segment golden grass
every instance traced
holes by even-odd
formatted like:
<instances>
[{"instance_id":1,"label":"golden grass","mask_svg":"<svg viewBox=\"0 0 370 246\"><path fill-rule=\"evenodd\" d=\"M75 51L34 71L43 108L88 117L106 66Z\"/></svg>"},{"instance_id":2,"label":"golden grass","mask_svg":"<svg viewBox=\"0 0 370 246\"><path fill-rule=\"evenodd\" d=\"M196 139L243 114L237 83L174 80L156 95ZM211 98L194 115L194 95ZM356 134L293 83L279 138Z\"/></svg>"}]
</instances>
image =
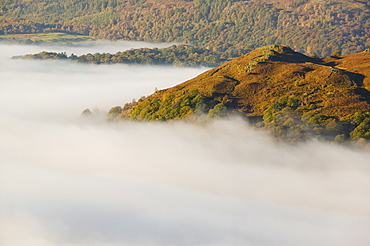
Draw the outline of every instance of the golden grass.
<instances>
[{"instance_id":1,"label":"golden grass","mask_svg":"<svg viewBox=\"0 0 370 246\"><path fill-rule=\"evenodd\" d=\"M234 102L233 109L241 112L248 116L262 116L267 107L279 98L294 95L302 105L308 106L314 103L317 112L326 116L338 118L357 112L370 112L369 98L365 95L370 95L368 90L370 83L370 52L363 52L338 58L329 57L321 60L308 57L298 53L285 46L272 45L259 48L243 56L236 58L179 85L160 92L150 97L164 97L168 95L178 95L196 88L201 95L222 101L222 97ZM361 90L361 95L357 92Z\"/></svg>"},{"instance_id":2,"label":"golden grass","mask_svg":"<svg viewBox=\"0 0 370 246\"><path fill-rule=\"evenodd\" d=\"M94 39L88 36L78 35L74 35L63 33L36 33L34 34L18 34L2 35L0 36L0 40L6 40L13 39L25 41L28 40L35 41L54 42L67 41L71 42L82 41L90 41L94 40Z\"/></svg>"}]
</instances>

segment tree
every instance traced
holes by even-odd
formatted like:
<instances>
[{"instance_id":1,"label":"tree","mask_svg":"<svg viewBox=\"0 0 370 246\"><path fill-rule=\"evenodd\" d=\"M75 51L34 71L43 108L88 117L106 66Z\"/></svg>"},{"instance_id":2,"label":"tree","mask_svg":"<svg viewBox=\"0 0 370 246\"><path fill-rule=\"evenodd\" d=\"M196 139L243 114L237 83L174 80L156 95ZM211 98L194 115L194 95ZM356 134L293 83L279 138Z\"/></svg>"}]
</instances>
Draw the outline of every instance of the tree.
<instances>
[{"instance_id":1,"label":"tree","mask_svg":"<svg viewBox=\"0 0 370 246\"><path fill-rule=\"evenodd\" d=\"M214 108L209 110L208 115L213 118L218 117L223 117L227 115L227 110L226 106L222 103L220 103L216 105L215 104Z\"/></svg>"},{"instance_id":2,"label":"tree","mask_svg":"<svg viewBox=\"0 0 370 246\"><path fill-rule=\"evenodd\" d=\"M83 116L87 116L92 114L92 113L90 109L86 109L82 111L81 115Z\"/></svg>"},{"instance_id":3,"label":"tree","mask_svg":"<svg viewBox=\"0 0 370 246\"><path fill-rule=\"evenodd\" d=\"M111 108L108 113L107 115L107 119L110 120L112 120L118 116L122 111L123 110L122 107L118 106Z\"/></svg>"},{"instance_id":4,"label":"tree","mask_svg":"<svg viewBox=\"0 0 370 246\"><path fill-rule=\"evenodd\" d=\"M363 122L356 127L350 134L351 139L354 140L361 138L368 139L370 139L370 118L366 118Z\"/></svg>"},{"instance_id":5,"label":"tree","mask_svg":"<svg viewBox=\"0 0 370 246\"><path fill-rule=\"evenodd\" d=\"M311 56L312 58L319 59L319 56L315 53L311 54Z\"/></svg>"},{"instance_id":6,"label":"tree","mask_svg":"<svg viewBox=\"0 0 370 246\"><path fill-rule=\"evenodd\" d=\"M342 56L342 51L340 50L336 50L329 56L338 57Z\"/></svg>"}]
</instances>

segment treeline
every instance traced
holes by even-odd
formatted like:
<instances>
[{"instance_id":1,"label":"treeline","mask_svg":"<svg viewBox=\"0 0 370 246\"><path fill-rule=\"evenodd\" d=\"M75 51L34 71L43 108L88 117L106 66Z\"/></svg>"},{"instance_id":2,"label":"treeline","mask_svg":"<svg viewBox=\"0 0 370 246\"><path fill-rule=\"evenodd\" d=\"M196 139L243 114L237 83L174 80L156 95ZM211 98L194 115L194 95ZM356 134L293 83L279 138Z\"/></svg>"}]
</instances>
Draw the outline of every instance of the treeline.
<instances>
[{"instance_id":1,"label":"treeline","mask_svg":"<svg viewBox=\"0 0 370 246\"><path fill-rule=\"evenodd\" d=\"M12 58L17 59L62 59L75 61L80 63L103 64L125 63L126 64L142 64L188 66L204 66L213 67L218 65L222 62L214 52L203 48L184 45L174 45L167 48L160 49L156 48L151 49L149 48L132 49L114 54L104 53L87 54L79 56L72 54L69 56L64 52L58 53L45 51L35 54L30 54L22 56L16 56Z\"/></svg>"},{"instance_id":2,"label":"treeline","mask_svg":"<svg viewBox=\"0 0 370 246\"><path fill-rule=\"evenodd\" d=\"M326 56L337 50L342 50L344 54L358 52L370 47L370 1L343 1L329 0L324 2L309 0L284 1L273 3L257 0L244 1L230 0L159 1L139 0L36 0L20 1L1 1L0 6L0 34L47 32L62 32L89 35L94 37L113 40L117 39L156 42L183 42L205 47L220 54L222 60L242 55L258 47L274 43L288 45L297 51L308 54L316 53L320 56Z\"/></svg>"},{"instance_id":3,"label":"treeline","mask_svg":"<svg viewBox=\"0 0 370 246\"><path fill-rule=\"evenodd\" d=\"M158 97L154 97L146 98L142 97L136 102L124 105L124 107L118 106L110 109L107 116L109 120L119 119L123 119L139 121L165 121L183 119L191 116L207 114L211 117L224 116L227 114L226 107L223 103L210 97L206 97L200 93L196 88L186 93L175 95L166 95L161 99Z\"/></svg>"}]
</instances>

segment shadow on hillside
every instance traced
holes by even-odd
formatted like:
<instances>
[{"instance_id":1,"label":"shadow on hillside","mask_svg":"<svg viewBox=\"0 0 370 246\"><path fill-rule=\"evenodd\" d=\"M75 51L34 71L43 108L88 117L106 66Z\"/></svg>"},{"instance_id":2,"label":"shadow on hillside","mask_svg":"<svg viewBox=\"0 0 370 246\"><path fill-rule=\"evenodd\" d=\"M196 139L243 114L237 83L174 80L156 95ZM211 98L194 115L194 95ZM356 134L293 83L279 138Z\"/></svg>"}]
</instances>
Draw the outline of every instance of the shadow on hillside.
<instances>
[{"instance_id":1,"label":"shadow on hillside","mask_svg":"<svg viewBox=\"0 0 370 246\"><path fill-rule=\"evenodd\" d=\"M365 78L365 76L361 74L351 72L347 71L345 71L345 72L351 80L355 82L358 87L362 87L364 86L363 82Z\"/></svg>"},{"instance_id":2,"label":"shadow on hillside","mask_svg":"<svg viewBox=\"0 0 370 246\"><path fill-rule=\"evenodd\" d=\"M370 91L369 91L364 88L357 88L353 91L355 91L355 93L361 96L363 100L367 102L368 103L370 103Z\"/></svg>"}]
</instances>

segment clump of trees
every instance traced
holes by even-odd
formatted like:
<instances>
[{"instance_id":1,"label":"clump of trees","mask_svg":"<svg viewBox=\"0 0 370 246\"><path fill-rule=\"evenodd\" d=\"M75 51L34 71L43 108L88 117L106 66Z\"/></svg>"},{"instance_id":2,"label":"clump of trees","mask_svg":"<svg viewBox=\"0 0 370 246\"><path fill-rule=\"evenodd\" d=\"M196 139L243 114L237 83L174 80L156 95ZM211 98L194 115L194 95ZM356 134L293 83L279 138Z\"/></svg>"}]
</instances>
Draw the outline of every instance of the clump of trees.
<instances>
[{"instance_id":1,"label":"clump of trees","mask_svg":"<svg viewBox=\"0 0 370 246\"><path fill-rule=\"evenodd\" d=\"M289 142L293 142L302 141L309 138L315 138L323 140L333 141L339 143L347 141L353 141L361 139L370 140L370 112L358 112L341 118L329 117L316 112L316 107L314 103L308 106L303 105L293 96L288 97L282 97L268 107L264 112L262 122L257 124L259 127L270 130L276 138L285 140Z\"/></svg>"},{"instance_id":2,"label":"clump of trees","mask_svg":"<svg viewBox=\"0 0 370 246\"><path fill-rule=\"evenodd\" d=\"M13 59L33 59L50 60L48 59L59 60L69 59L72 57L68 57L66 53L67 52L54 53L56 52L48 52L44 51L36 54L29 54L22 56L14 56Z\"/></svg>"},{"instance_id":3,"label":"clump of trees","mask_svg":"<svg viewBox=\"0 0 370 246\"><path fill-rule=\"evenodd\" d=\"M176 95L168 94L160 96L153 96L146 98L142 98L135 102L126 105L122 108L118 106L111 109L108 113L108 119L114 120L115 119L122 119L142 121L165 121L183 119L193 116L205 115L207 114L211 117L222 117L227 115L227 108L223 103L210 97L206 97L199 93L199 90L195 89L190 90Z\"/></svg>"}]
</instances>

